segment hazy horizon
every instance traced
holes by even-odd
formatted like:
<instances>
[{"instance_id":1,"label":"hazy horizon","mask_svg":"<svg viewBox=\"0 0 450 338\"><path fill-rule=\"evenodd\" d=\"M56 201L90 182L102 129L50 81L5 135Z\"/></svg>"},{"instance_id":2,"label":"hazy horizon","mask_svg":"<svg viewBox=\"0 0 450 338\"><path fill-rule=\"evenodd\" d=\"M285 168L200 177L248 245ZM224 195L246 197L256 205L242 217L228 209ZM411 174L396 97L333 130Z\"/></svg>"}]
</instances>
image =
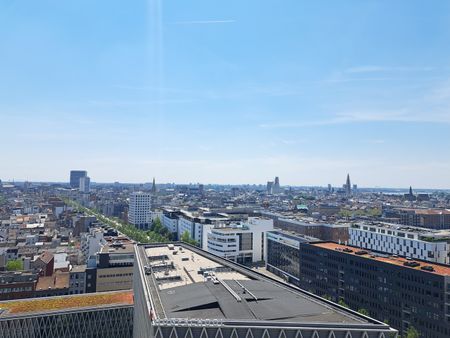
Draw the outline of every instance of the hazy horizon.
<instances>
[{"instance_id":1,"label":"hazy horizon","mask_svg":"<svg viewBox=\"0 0 450 338\"><path fill-rule=\"evenodd\" d=\"M2 154L0 180L19 179L33 181L67 181L70 169L85 168L95 182L140 182L156 177L158 182L193 182L225 184L263 184L279 175L282 185L313 186L342 186L349 172L353 183L363 187L426 187L430 189L446 189L450 184L450 126L450 2L436 0L432 5L418 0L388 1L282 1L180 1L140 0L127 3L118 0L62 2L47 0L32 2L9 0L0 3L0 36L3 42L0 57L0 113Z\"/></svg>"}]
</instances>

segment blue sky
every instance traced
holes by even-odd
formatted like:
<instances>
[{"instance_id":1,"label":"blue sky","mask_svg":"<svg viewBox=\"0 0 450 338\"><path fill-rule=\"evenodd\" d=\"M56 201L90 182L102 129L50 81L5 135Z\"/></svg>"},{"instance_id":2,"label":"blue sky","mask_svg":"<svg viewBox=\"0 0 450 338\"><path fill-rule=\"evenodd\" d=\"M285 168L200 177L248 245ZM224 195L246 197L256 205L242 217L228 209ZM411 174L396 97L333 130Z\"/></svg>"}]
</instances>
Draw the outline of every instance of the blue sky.
<instances>
[{"instance_id":1,"label":"blue sky","mask_svg":"<svg viewBox=\"0 0 450 338\"><path fill-rule=\"evenodd\" d=\"M372 186L450 188L450 1L380 0L305 1L297 0L215 0L53 1L2 0L0 4L0 112L2 154L0 179L56 180L67 181L69 169L87 169L93 181L143 182L156 177L159 182L262 183L278 175L282 184L303 185L342 185L348 171L353 181L361 186Z\"/></svg>"}]
</instances>

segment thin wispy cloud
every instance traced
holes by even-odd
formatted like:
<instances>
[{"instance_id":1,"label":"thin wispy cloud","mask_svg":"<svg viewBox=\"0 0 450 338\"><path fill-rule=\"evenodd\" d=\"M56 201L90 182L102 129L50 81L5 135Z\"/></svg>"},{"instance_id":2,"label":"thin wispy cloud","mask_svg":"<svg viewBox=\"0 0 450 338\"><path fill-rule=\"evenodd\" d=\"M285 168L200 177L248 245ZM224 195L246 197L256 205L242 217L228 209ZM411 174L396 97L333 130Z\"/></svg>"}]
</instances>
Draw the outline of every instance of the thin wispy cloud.
<instances>
[{"instance_id":1,"label":"thin wispy cloud","mask_svg":"<svg viewBox=\"0 0 450 338\"><path fill-rule=\"evenodd\" d=\"M219 24L223 24L234 23L237 21L233 19L225 19L223 20L198 20L178 21L172 22L169 24L178 25L200 25Z\"/></svg>"},{"instance_id":2,"label":"thin wispy cloud","mask_svg":"<svg viewBox=\"0 0 450 338\"><path fill-rule=\"evenodd\" d=\"M398 66L394 67L388 66L366 65L364 66L358 66L349 68L344 71L346 73L369 73L392 72L425 72L435 70L433 69L435 68L426 66L424 67L410 67Z\"/></svg>"},{"instance_id":3,"label":"thin wispy cloud","mask_svg":"<svg viewBox=\"0 0 450 338\"><path fill-rule=\"evenodd\" d=\"M439 113L415 113L405 110L401 110L397 111L369 111L365 112L361 111L338 113L327 118L319 120L314 120L301 122L283 123L270 123L260 124L259 127L265 129L272 129L295 128L309 127L356 123L379 123L386 122L423 123L427 123L450 124L450 118L449 114Z\"/></svg>"}]
</instances>

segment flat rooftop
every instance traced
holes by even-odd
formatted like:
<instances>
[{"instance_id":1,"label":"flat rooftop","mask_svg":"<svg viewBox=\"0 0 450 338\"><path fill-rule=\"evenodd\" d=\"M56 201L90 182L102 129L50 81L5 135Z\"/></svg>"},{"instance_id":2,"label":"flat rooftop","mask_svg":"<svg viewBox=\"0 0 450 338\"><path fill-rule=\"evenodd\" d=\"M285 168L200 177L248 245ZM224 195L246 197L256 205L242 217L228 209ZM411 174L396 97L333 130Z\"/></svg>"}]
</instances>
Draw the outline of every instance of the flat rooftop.
<instances>
[{"instance_id":1,"label":"flat rooftop","mask_svg":"<svg viewBox=\"0 0 450 338\"><path fill-rule=\"evenodd\" d=\"M319 247L330 250L337 251L350 255L361 257L372 260L386 263L404 267L404 268L417 270L422 271L426 273L436 274L446 276L450 276L450 266L438 264L426 261L422 261L413 259L413 260L402 257L392 255L376 253L366 249L338 244L333 242L323 242L319 243L309 243L314 246ZM406 263L411 263L415 262L420 265L414 266L403 265ZM434 270L424 270L421 268L426 266L430 267Z\"/></svg>"},{"instance_id":2,"label":"flat rooftop","mask_svg":"<svg viewBox=\"0 0 450 338\"><path fill-rule=\"evenodd\" d=\"M379 323L307 292L265 276L247 268L188 245L178 243L173 246L165 244L149 244L136 246L137 258L142 266L141 276L147 286L153 306L157 318L213 319L226 320L272 321L282 323L327 323L365 325Z\"/></svg>"},{"instance_id":3,"label":"flat rooftop","mask_svg":"<svg viewBox=\"0 0 450 338\"><path fill-rule=\"evenodd\" d=\"M397 210L405 211L410 212L414 212L415 214L424 215L449 215L450 213L450 209L423 209L403 208L397 208Z\"/></svg>"},{"instance_id":4,"label":"flat rooftop","mask_svg":"<svg viewBox=\"0 0 450 338\"><path fill-rule=\"evenodd\" d=\"M37 298L32 298L19 300L5 301L0 302L0 318L10 316L33 314L41 313L56 312L67 310L90 308L101 308L120 305L133 305L133 291L120 291L118 292L111 292L97 293L78 295L73 295Z\"/></svg>"},{"instance_id":5,"label":"flat rooftop","mask_svg":"<svg viewBox=\"0 0 450 338\"><path fill-rule=\"evenodd\" d=\"M357 222L359 223L352 224L352 228L359 225L359 229L363 230L363 226L370 228L371 227L381 228L386 229L404 232L413 233L418 233L416 234L427 236L439 238L440 237L446 237L450 236L450 229L432 229L424 228L420 227L410 226L385 222ZM364 230L367 231L369 230Z\"/></svg>"}]
</instances>

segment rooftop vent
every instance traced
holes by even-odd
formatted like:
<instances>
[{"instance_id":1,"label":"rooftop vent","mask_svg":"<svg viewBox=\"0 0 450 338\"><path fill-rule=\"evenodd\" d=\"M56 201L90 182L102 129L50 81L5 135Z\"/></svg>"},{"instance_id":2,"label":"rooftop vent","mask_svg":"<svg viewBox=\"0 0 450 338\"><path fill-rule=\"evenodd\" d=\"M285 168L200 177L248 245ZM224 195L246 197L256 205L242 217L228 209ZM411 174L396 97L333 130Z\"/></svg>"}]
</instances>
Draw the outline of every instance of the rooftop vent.
<instances>
[{"instance_id":1,"label":"rooftop vent","mask_svg":"<svg viewBox=\"0 0 450 338\"><path fill-rule=\"evenodd\" d=\"M421 269L422 270L433 272L434 270L435 269L431 266L422 266Z\"/></svg>"},{"instance_id":2,"label":"rooftop vent","mask_svg":"<svg viewBox=\"0 0 450 338\"><path fill-rule=\"evenodd\" d=\"M413 267L417 267L421 265L417 262L411 261L406 261L408 262L404 262L403 264L404 266Z\"/></svg>"},{"instance_id":3,"label":"rooftop vent","mask_svg":"<svg viewBox=\"0 0 450 338\"><path fill-rule=\"evenodd\" d=\"M359 250L361 251L356 251L355 254L358 255L364 255L368 254L368 252L363 250Z\"/></svg>"}]
</instances>

